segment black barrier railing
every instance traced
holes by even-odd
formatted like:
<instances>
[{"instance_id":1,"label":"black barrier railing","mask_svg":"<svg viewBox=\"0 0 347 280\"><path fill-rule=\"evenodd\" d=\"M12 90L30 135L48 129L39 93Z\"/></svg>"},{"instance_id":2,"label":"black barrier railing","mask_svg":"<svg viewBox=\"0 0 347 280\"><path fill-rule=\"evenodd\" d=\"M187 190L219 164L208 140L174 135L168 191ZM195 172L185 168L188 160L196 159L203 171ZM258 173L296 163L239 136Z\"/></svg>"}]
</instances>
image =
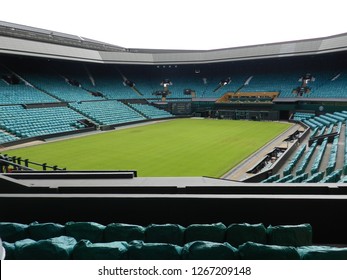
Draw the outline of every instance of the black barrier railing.
<instances>
[{"instance_id":1,"label":"black barrier railing","mask_svg":"<svg viewBox=\"0 0 347 280\"><path fill-rule=\"evenodd\" d=\"M52 166L51 166L46 163L39 163L31 161L28 159L23 159L20 157L13 156L9 156L5 153L4 155L0 154L0 173L9 173L15 170L37 170L32 166L38 167L42 170L47 170L62 171L67 169L65 168L61 168L56 165Z\"/></svg>"},{"instance_id":2,"label":"black barrier railing","mask_svg":"<svg viewBox=\"0 0 347 280\"><path fill-rule=\"evenodd\" d=\"M34 170L34 169L24 166L21 165L4 159L0 159L0 173L9 173L14 170Z\"/></svg>"}]
</instances>

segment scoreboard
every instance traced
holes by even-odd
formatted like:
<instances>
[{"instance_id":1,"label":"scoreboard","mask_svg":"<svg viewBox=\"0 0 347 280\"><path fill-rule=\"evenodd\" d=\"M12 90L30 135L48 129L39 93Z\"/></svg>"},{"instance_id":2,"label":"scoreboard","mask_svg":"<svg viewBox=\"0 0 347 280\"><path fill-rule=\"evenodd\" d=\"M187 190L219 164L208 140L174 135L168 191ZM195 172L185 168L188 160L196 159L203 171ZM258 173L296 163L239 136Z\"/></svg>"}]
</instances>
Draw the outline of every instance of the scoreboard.
<instances>
[{"instance_id":1,"label":"scoreboard","mask_svg":"<svg viewBox=\"0 0 347 280\"><path fill-rule=\"evenodd\" d=\"M189 115L192 113L192 109L191 102L171 102L170 105L171 113L175 115Z\"/></svg>"}]
</instances>

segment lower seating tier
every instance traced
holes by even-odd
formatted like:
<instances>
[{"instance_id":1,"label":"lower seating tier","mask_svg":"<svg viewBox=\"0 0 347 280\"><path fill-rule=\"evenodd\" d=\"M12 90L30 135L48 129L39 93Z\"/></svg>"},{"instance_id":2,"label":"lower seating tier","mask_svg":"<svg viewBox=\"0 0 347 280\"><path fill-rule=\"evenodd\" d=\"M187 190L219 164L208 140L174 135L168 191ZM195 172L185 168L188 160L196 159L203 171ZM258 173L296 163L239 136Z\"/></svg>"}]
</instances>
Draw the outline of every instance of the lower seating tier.
<instances>
[{"instance_id":1,"label":"lower seating tier","mask_svg":"<svg viewBox=\"0 0 347 280\"><path fill-rule=\"evenodd\" d=\"M117 101L100 101L98 102L88 102L70 103L70 107L76 110L82 114L86 116L95 122L101 125L108 125L126 123L144 120L146 120L146 118L137 112L121 102Z\"/></svg>"},{"instance_id":2,"label":"lower seating tier","mask_svg":"<svg viewBox=\"0 0 347 280\"><path fill-rule=\"evenodd\" d=\"M67 107L59 107L37 108L27 109L20 105L13 106L0 106L0 129L4 130L18 138L25 138L72 131L82 128L79 120L87 118L86 117Z\"/></svg>"}]
</instances>

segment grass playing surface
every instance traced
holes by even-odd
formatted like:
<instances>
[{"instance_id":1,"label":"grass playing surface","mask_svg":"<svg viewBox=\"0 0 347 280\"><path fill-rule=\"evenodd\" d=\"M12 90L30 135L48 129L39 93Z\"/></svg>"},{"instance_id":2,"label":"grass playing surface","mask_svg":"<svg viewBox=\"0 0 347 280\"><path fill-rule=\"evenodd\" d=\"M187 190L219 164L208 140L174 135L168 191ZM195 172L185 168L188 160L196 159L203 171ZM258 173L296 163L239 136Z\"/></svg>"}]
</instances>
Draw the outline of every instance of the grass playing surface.
<instances>
[{"instance_id":1,"label":"grass playing surface","mask_svg":"<svg viewBox=\"0 0 347 280\"><path fill-rule=\"evenodd\" d=\"M203 176L220 177L244 159L287 129L291 125L286 123L219 120L207 119L178 119L169 121L119 130L59 141L8 151L8 154L41 163L45 162L49 165L57 165L61 167L65 167L69 170L125 170L129 169L138 170L138 177L159 176Z\"/></svg>"}]
</instances>

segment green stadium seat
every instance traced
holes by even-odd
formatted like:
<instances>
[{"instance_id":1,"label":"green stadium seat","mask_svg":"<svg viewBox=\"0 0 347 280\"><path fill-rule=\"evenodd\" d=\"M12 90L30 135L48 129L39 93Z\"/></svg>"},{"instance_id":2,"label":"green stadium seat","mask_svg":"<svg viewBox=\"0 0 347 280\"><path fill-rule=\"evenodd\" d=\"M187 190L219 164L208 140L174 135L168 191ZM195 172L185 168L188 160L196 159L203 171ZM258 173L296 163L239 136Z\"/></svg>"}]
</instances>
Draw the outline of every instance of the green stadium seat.
<instances>
[{"instance_id":1,"label":"green stadium seat","mask_svg":"<svg viewBox=\"0 0 347 280\"><path fill-rule=\"evenodd\" d=\"M10 242L14 242L20 240L25 239L29 237L28 232L28 225L19 223L5 222L0 222L0 236L3 241Z\"/></svg>"},{"instance_id":2,"label":"green stadium seat","mask_svg":"<svg viewBox=\"0 0 347 280\"><path fill-rule=\"evenodd\" d=\"M252 224L245 223L241 224L232 224L227 227L225 241L232 245L232 246L237 247L248 241L256 242L257 243L265 244L267 243L267 239L266 228L263 224Z\"/></svg>"},{"instance_id":3,"label":"green stadium seat","mask_svg":"<svg viewBox=\"0 0 347 280\"><path fill-rule=\"evenodd\" d=\"M302 260L347 260L347 248L343 248L328 246L320 246L315 245L311 246L304 246L297 248L299 254Z\"/></svg>"},{"instance_id":4,"label":"green stadium seat","mask_svg":"<svg viewBox=\"0 0 347 280\"><path fill-rule=\"evenodd\" d=\"M241 260L299 260L300 256L296 248L291 246L266 245L252 242L247 242L238 247Z\"/></svg>"},{"instance_id":5,"label":"green stadium seat","mask_svg":"<svg viewBox=\"0 0 347 280\"><path fill-rule=\"evenodd\" d=\"M183 226L176 224L152 224L148 226L147 225L145 232L145 242L148 243L169 243L181 246L184 244L184 239L185 229Z\"/></svg>"},{"instance_id":6,"label":"green stadium seat","mask_svg":"<svg viewBox=\"0 0 347 280\"><path fill-rule=\"evenodd\" d=\"M145 232L146 228L142 226L138 225L127 224L117 223L110 223L112 224L108 224L104 230L104 241L106 242L119 241L124 241L129 242L135 240L140 240L144 241L145 239Z\"/></svg>"},{"instance_id":7,"label":"green stadium seat","mask_svg":"<svg viewBox=\"0 0 347 280\"><path fill-rule=\"evenodd\" d=\"M34 222L28 225L28 234L29 238L37 241L38 240L47 239L62 236L66 236L65 226L60 224L54 223L42 223Z\"/></svg>"},{"instance_id":8,"label":"green stadium seat","mask_svg":"<svg viewBox=\"0 0 347 280\"><path fill-rule=\"evenodd\" d=\"M268 244L270 245L293 246L297 247L302 246L308 246L312 245L312 228L310 224L302 224L300 225L294 225L272 226L270 225L267 229L267 234Z\"/></svg>"},{"instance_id":9,"label":"green stadium seat","mask_svg":"<svg viewBox=\"0 0 347 280\"><path fill-rule=\"evenodd\" d=\"M14 243L15 249L15 259L20 260L66 260L71 259L71 255L74 248L77 242L74 238L63 236L44 240L35 241L30 239L26 239L18 241Z\"/></svg>"},{"instance_id":10,"label":"green stadium seat","mask_svg":"<svg viewBox=\"0 0 347 280\"><path fill-rule=\"evenodd\" d=\"M222 223L215 223L213 224L192 224L186 227L185 234L185 243L188 243L194 241L205 241L218 242L223 243L225 239L226 226Z\"/></svg>"},{"instance_id":11,"label":"green stadium seat","mask_svg":"<svg viewBox=\"0 0 347 280\"><path fill-rule=\"evenodd\" d=\"M181 255L182 247L173 244L163 243L145 243L142 241L133 241L129 243L128 255L130 260L181 260Z\"/></svg>"},{"instance_id":12,"label":"green stadium seat","mask_svg":"<svg viewBox=\"0 0 347 280\"><path fill-rule=\"evenodd\" d=\"M118 241L102 243L92 243L87 240L80 240L74 247L72 254L72 259L79 260L123 260L128 259L128 251L129 243L122 241Z\"/></svg>"},{"instance_id":13,"label":"green stadium seat","mask_svg":"<svg viewBox=\"0 0 347 280\"><path fill-rule=\"evenodd\" d=\"M206 241L194 241L189 243L185 244L182 250L182 259L187 260L235 260L239 259L238 249L234 247L227 243L228 242L222 243Z\"/></svg>"},{"instance_id":14,"label":"green stadium seat","mask_svg":"<svg viewBox=\"0 0 347 280\"><path fill-rule=\"evenodd\" d=\"M74 238L78 241L85 239L90 241L94 243L101 242L103 241L103 232L106 227L103 225L93 222L66 222L65 227L66 235Z\"/></svg>"}]
</instances>

